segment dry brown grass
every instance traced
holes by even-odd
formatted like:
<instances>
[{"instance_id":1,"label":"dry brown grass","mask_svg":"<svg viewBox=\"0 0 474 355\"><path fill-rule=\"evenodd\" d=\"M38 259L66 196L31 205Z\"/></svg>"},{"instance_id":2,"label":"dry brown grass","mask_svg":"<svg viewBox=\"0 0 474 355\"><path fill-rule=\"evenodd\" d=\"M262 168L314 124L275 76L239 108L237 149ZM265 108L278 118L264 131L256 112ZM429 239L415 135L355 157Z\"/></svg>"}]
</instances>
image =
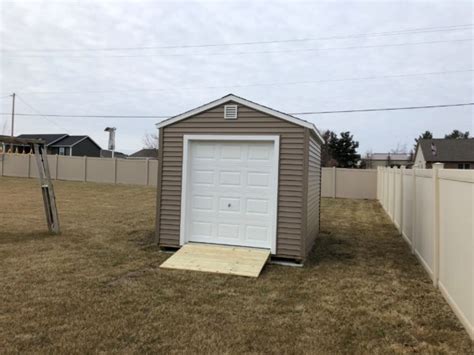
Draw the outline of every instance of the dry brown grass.
<instances>
[{"instance_id":1,"label":"dry brown grass","mask_svg":"<svg viewBox=\"0 0 474 355\"><path fill-rule=\"evenodd\" d=\"M161 252L150 243L154 227L155 189L148 188L64 182L55 183L63 234L51 237L45 231L40 193L36 180L0 178L0 348L2 352L115 352L240 353L399 353L416 352L473 353L473 346L459 322L384 214L376 201L323 200L322 235L304 268L267 266L259 279L158 269L159 264L170 255Z\"/></svg>"}]
</instances>

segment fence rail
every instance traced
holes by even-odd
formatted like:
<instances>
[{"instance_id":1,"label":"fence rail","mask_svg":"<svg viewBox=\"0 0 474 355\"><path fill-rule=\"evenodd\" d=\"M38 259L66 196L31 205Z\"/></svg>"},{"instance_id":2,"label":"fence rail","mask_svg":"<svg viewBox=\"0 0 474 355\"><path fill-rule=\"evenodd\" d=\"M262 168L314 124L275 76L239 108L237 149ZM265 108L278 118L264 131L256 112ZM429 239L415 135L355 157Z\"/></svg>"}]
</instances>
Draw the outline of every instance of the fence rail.
<instances>
[{"instance_id":1,"label":"fence rail","mask_svg":"<svg viewBox=\"0 0 474 355\"><path fill-rule=\"evenodd\" d=\"M431 169L378 168L377 197L386 212L429 274L435 287L439 288L441 292L467 330L471 338L474 339L474 195L474 170L462 170L442 169L442 164L438 163Z\"/></svg>"},{"instance_id":2,"label":"fence rail","mask_svg":"<svg viewBox=\"0 0 474 355\"><path fill-rule=\"evenodd\" d=\"M158 160L140 160L84 157L49 155L48 158L52 179L122 184L129 184L153 186L157 186ZM345 169L337 168L322 168L322 197L368 199L375 199L377 195L377 170ZM33 156L26 154L6 154L0 154L0 176L4 176L33 178L37 177L36 163Z\"/></svg>"},{"instance_id":3,"label":"fence rail","mask_svg":"<svg viewBox=\"0 0 474 355\"><path fill-rule=\"evenodd\" d=\"M48 155L48 161L52 179L91 182L153 186L157 186L157 180L158 160L138 160L111 158L79 157L73 156ZM0 154L0 176L8 176L17 177L34 178L38 176L36 163L33 156L29 154L6 154Z\"/></svg>"}]
</instances>

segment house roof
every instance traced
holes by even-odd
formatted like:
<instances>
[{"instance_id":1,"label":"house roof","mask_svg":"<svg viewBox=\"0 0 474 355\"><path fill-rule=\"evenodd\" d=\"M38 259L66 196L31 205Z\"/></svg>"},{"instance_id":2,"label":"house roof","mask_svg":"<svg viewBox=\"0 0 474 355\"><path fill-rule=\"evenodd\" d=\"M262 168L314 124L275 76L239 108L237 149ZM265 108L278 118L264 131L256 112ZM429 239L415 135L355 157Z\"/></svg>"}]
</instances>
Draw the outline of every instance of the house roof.
<instances>
[{"instance_id":1,"label":"house roof","mask_svg":"<svg viewBox=\"0 0 474 355\"><path fill-rule=\"evenodd\" d=\"M228 102L234 102L246 106L275 117L282 119L300 126L308 128L313 131L321 142L321 143L325 143L320 133L314 124L296 117L256 103L233 94L228 94L228 95L183 113L160 122L156 124L157 128L161 128L208 110Z\"/></svg>"},{"instance_id":2,"label":"house roof","mask_svg":"<svg viewBox=\"0 0 474 355\"><path fill-rule=\"evenodd\" d=\"M418 144L422 151L425 161L430 162L474 162L474 138L467 139L421 139Z\"/></svg>"},{"instance_id":3,"label":"house roof","mask_svg":"<svg viewBox=\"0 0 474 355\"><path fill-rule=\"evenodd\" d=\"M112 156L112 152L111 150L101 149L100 155L101 157L105 157L109 158ZM127 156L127 155L123 153L118 151L114 151L114 157L117 158L126 158Z\"/></svg>"},{"instance_id":4,"label":"house roof","mask_svg":"<svg viewBox=\"0 0 474 355\"><path fill-rule=\"evenodd\" d=\"M131 157L142 157L147 158L145 157L154 158L158 158L158 149L150 149L144 148L128 156Z\"/></svg>"},{"instance_id":5,"label":"house roof","mask_svg":"<svg viewBox=\"0 0 474 355\"><path fill-rule=\"evenodd\" d=\"M382 160L384 161L389 159L390 156L390 160L407 161L411 160L411 158L410 154L390 153L371 153L373 154L369 155L367 159L376 160Z\"/></svg>"},{"instance_id":6,"label":"house roof","mask_svg":"<svg viewBox=\"0 0 474 355\"><path fill-rule=\"evenodd\" d=\"M68 134L24 134L17 136L17 138L32 139L40 139L44 141L47 146L52 144L68 136Z\"/></svg>"},{"instance_id":7,"label":"house roof","mask_svg":"<svg viewBox=\"0 0 474 355\"><path fill-rule=\"evenodd\" d=\"M88 136L84 135L78 135L74 136L68 136L52 144L54 146L69 147L73 146L78 143L84 140L85 139L89 138Z\"/></svg>"}]
</instances>

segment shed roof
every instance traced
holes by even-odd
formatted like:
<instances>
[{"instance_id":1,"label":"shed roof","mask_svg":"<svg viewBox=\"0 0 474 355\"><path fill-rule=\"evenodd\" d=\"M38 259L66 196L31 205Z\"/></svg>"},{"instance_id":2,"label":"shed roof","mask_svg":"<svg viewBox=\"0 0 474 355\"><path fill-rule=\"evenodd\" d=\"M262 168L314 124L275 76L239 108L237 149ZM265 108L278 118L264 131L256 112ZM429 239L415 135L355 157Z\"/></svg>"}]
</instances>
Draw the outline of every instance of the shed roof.
<instances>
[{"instance_id":1,"label":"shed roof","mask_svg":"<svg viewBox=\"0 0 474 355\"><path fill-rule=\"evenodd\" d=\"M161 128L208 110L228 102L235 102L275 117L282 119L300 126L308 128L315 133L319 140L323 143L325 143L320 133L314 124L296 117L254 102L232 94L228 94L228 95L183 113L160 122L156 124L157 128Z\"/></svg>"},{"instance_id":2,"label":"shed roof","mask_svg":"<svg viewBox=\"0 0 474 355\"><path fill-rule=\"evenodd\" d=\"M468 139L421 139L419 142L419 146L422 150L424 158L427 162L474 162L474 138L470 138Z\"/></svg>"}]
</instances>

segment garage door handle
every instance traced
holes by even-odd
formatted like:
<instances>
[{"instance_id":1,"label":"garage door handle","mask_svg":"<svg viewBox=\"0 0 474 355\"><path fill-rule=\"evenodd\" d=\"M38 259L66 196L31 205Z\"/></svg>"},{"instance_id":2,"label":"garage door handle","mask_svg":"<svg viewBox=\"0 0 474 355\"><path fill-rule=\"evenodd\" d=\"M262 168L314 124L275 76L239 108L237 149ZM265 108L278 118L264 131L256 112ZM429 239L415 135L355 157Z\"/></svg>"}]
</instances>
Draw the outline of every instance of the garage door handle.
<instances>
[{"instance_id":1,"label":"garage door handle","mask_svg":"<svg viewBox=\"0 0 474 355\"><path fill-rule=\"evenodd\" d=\"M228 205L229 209L231 206L230 202Z\"/></svg>"}]
</instances>

